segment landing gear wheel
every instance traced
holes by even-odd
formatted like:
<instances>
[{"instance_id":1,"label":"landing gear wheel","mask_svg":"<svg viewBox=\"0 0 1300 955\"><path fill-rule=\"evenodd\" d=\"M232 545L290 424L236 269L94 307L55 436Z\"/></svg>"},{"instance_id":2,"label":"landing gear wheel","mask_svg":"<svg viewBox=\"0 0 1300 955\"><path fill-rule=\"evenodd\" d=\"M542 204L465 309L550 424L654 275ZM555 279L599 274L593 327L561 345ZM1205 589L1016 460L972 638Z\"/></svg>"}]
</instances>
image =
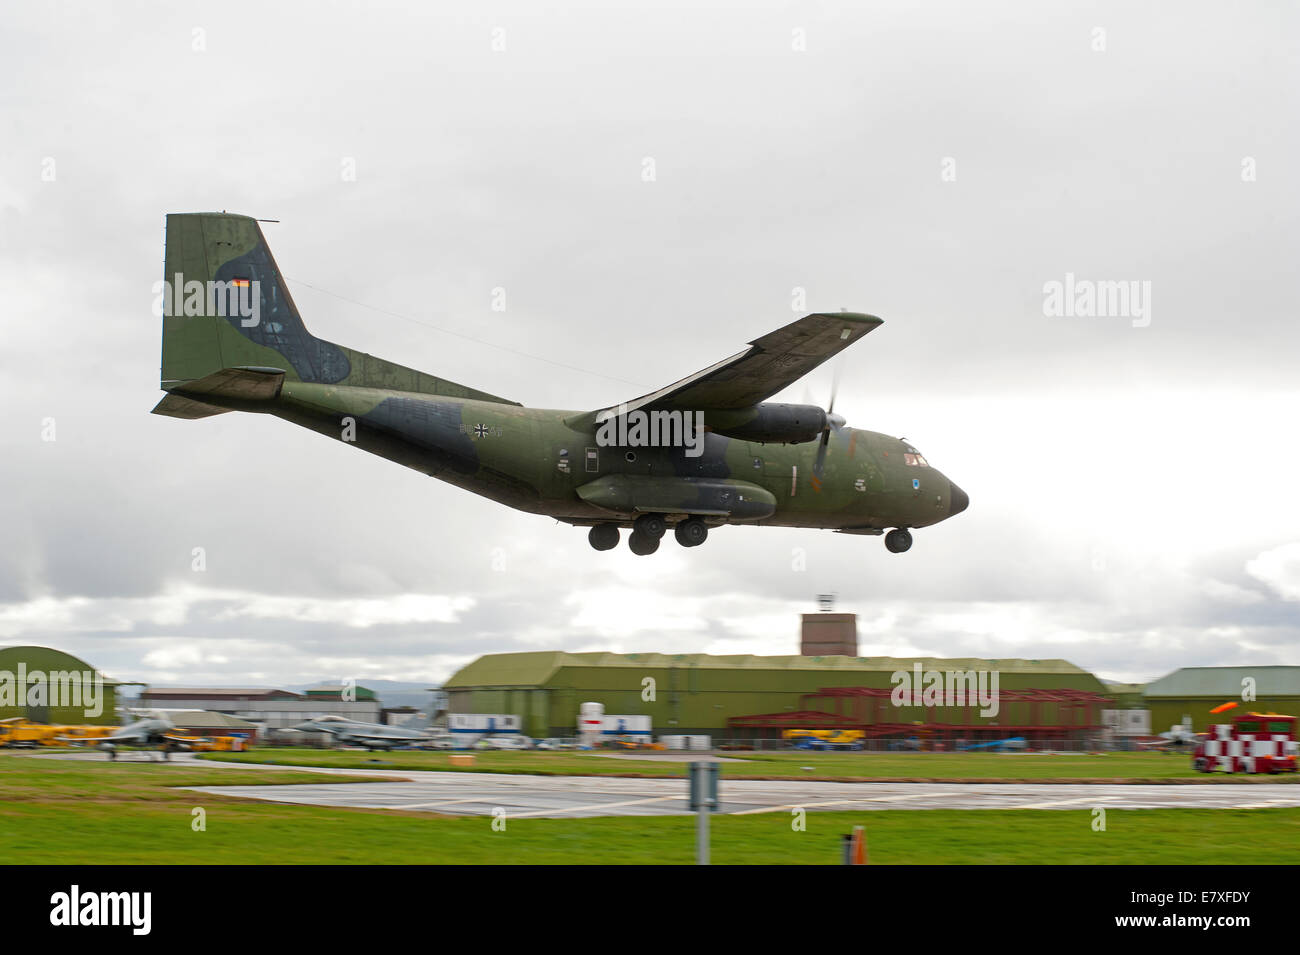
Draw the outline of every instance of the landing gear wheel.
<instances>
[{"instance_id":1,"label":"landing gear wheel","mask_svg":"<svg viewBox=\"0 0 1300 955\"><path fill-rule=\"evenodd\" d=\"M1194 760L1193 767L1198 772L1209 772L1209 761L1204 757L1198 757Z\"/></svg>"},{"instance_id":2,"label":"landing gear wheel","mask_svg":"<svg viewBox=\"0 0 1300 955\"><path fill-rule=\"evenodd\" d=\"M657 540L663 537L667 529L667 524L662 514L643 514L634 521L634 532L639 533L644 537Z\"/></svg>"},{"instance_id":3,"label":"landing gear wheel","mask_svg":"<svg viewBox=\"0 0 1300 955\"><path fill-rule=\"evenodd\" d=\"M652 554L658 550L660 543L660 539L647 536L635 529L628 539L629 547L633 553L639 556L644 556Z\"/></svg>"},{"instance_id":4,"label":"landing gear wheel","mask_svg":"<svg viewBox=\"0 0 1300 955\"><path fill-rule=\"evenodd\" d=\"M606 523L593 526L589 532L589 543L596 551L606 551L614 548L619 544L620 534L618 525Z\"/></svg>"},{"instance_id":5,"label":"landing gear wheel","mask_svg":"<svg viewBox=\"0 0 1300 955\"><path fill-rule=\"evenodd\" d=\"M903 553L910 549L912 542L912 537L909 531L903 528L896 528L888 533L885 537L885 544L888 550L892 553Z\"/></svg>"},{"instance_id":6,"label":"landing gear wheel","mask_svg":"<svg viewBox=\"0 0 1300 955\"><path fill-rule=\"evenodd\" d=\"M704 521L693 518L681 522L675 527L674 532L677 542L684 547L692 547L700 545L708 538L708 528Z\"/></svg>"}]
</instances>

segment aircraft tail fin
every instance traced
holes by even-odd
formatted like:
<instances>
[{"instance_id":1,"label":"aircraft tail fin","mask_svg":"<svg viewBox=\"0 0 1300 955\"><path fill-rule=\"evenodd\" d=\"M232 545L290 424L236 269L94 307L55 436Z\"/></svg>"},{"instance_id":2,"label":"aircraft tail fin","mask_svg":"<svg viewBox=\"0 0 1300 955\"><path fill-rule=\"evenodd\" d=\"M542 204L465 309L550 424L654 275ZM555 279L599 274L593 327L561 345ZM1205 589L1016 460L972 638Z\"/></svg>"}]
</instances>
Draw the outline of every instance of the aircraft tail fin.
<instances>
[{"instance_id":1,"label":"aircraft tail fin","mask_svg":"<svg viewBox=\"0 0 1300 955\"><path fill-rule=\"evenodd\" d=\"M165 271L158 302L163 324L161 388L194 392L199 381L222 372L277 373L277 382L285 380L385 389L513 404L519 404L315 337L307 330L257 221L247 216L221 213L168 214L165 248ZM189 418L199 410L164 401L154 411ZM235 387L239 374L224 380L226 387Z\"/></svg>"}]
</instances>

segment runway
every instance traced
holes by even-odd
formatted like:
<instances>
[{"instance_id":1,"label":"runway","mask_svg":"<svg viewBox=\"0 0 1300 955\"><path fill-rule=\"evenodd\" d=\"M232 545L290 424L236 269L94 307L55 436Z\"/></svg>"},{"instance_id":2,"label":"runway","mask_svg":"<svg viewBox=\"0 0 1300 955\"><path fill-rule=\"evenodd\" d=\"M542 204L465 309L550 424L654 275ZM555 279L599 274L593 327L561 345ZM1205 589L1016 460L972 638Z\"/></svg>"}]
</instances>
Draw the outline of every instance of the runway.
<instances>
[{"instance_id":1,"label":"runway","mask_svg":"<svg viewBox=\"0 0 1300 955\"><path fill-rule=\"evenodd\" d=\"M1024 809L1065 810L1164 808L1204 808L1227 809L1300 807L1300 786L1284 784L1233 785L1229 784L1177 785L850 783L726 779L720 779L721 814L741 815L807 811ZM575 818L609 816L681 815L687 813L685 779L534 776L478 773L392 772L411 782L192 787L195 791L288 803L347 808L365 808L466 815L488 815L503 812L509 818Z\"/></svg>"},{"instance_id":2,"label":"runway","mask_svg":"<svg viewBox=\"0 0 1300 955\"><path fill-rule=\"evenodd\" d=\"M688 814L685 778L636 778L330 768L196 760L190 753L172 755L171 764L247 770L294 771L333 775L382 777L383 782L181 787L189 791L292 804L479 816L503 812L509 818L575 818ZM725 765L720 780L721 814L744 815L809 811L931 810L944 809L973 810L1214 809L1300 808L1300 785L1280 783L1241 784L1223 783L1164 785L1159 784L909 783L779 781L727 778ZM36 758L104 761L99 753L31 754Z\"/></svg>"}]
</instances>

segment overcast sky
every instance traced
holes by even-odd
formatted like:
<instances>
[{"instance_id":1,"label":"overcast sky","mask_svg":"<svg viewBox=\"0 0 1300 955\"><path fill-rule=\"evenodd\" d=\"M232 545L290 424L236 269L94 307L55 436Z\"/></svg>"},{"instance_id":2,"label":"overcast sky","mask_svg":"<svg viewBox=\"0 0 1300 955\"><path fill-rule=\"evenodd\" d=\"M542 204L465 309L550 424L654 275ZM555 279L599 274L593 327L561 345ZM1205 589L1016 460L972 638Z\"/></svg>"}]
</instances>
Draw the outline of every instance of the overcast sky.
<instances>
[{"instance_id":1,"label":"overcast sky","mask_svg":"<svg viewBox=\"0 0 1300 955\"><path fill-rule=\"evenodd\" d=\"M1064 658L1110 679L1148 680L1185 665L1300 664L1300 315L1297 272L1299 61L1294 3L655 3L25 3L0 11L0 542L0 645L48 644L82 656L114 678L172 684L295 684L344 678L438 682L480 653L538 649L796 654L799 616L827 591L858 616L862 654ZM788 529L722 528L697 550L666 543L652 558L591 551L584 531L511 510L270 417L231 414L193 422L155 416L161 325L150 312L166 213L225 209L282 221L263 227L309 328L320 336L538 407L590 410L640 395L713 363L801 314L794 306L873 312L887 323L847 353L837 410L853 425L907 437L972 497L966 514L917 534L910 553L889 555L879 539ZM1149 288L1146 315L1049 315L1044 288L1067 277ZM780 397L825 403L831 383L827 366Z\"/></svg>"}]
</instances>

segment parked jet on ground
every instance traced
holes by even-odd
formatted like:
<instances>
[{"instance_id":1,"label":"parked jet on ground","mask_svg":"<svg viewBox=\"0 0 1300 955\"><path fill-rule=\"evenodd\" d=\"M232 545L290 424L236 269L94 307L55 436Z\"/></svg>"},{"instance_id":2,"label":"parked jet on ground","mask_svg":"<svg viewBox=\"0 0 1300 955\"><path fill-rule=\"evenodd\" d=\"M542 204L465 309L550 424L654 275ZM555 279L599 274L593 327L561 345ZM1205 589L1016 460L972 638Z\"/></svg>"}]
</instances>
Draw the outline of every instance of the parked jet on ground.
<instances>
[{"instance_id":1,"label":"parked jet on ground","mask_svg":"<svg viewBox=\"0 0 1300 955\"><path fill-rule=\"evenodd\" d=\"M169 759L170 752L173 747L188 748L188 740L173 732L176 728L170 720L156 717L147 717L117 729L108 736L91 740L97 748L106 751L110 760L116 759L119 748L125 747L143 749L153 749L161 752L163 759ZM60 737L65 742L87 742L86 738L72 737Z\"/></svg>"},{"instance_id":2,"label":"parked jet on ground","mask_svg":"<svg viewBox=\"0 0 1300 955\"><path fill-rule=\"evenodd\" d=\"M1139 743L1145 747L1155 748L1159 747L1178 752L1195 748L1201 741L1204 734L1199 734L1193 731L1190 722L1186 722L1180 725L1172 725L1168 731L1157 734L1161 738L1157 741L1150 741Z\"/></svg>"},{"instance_id":3,"label":"parked jet on ground","mask_svg":"<svg viewBox=\"0 0 1300 955\"><path fill-rule=\"evenodd\" d=\"M398 746L432 742L432 737L424 733L414 733L392 726L355 721L336 715L326 715L309 720L297 725L295 729L306 731L323 732L332 735L337 742L347 745L363 746L369 750L388 750Z\"/></svg>"},{"instance_id":4,"label":"parked jet on ground","mask_svg":"<svg viewBox=\"0 0 1300 955\"><path fill-rule=\"evenodd\" d=\"M847 426L831 409L766 400L883 323L875 316L848 312L811 314L753 341L748 348L674 384L623 404L588 412L536 409L314 337L306 328L256 220L238 215L204 213L167 216L165 277L157 303L163 318L161 388L167 392L153 413L192 420L235 410L271 414L512 507L589 528L589 543L599 551L617 547L621 528L631 528L628 547L638 555L654 553L669 526L684 547L703 543L712 527L727 524L823 528L847 534L883 535L891 553L910 549L912 529L930 526L966 510L969 497L904 440Z\"/></svg>"}]
</instances>

